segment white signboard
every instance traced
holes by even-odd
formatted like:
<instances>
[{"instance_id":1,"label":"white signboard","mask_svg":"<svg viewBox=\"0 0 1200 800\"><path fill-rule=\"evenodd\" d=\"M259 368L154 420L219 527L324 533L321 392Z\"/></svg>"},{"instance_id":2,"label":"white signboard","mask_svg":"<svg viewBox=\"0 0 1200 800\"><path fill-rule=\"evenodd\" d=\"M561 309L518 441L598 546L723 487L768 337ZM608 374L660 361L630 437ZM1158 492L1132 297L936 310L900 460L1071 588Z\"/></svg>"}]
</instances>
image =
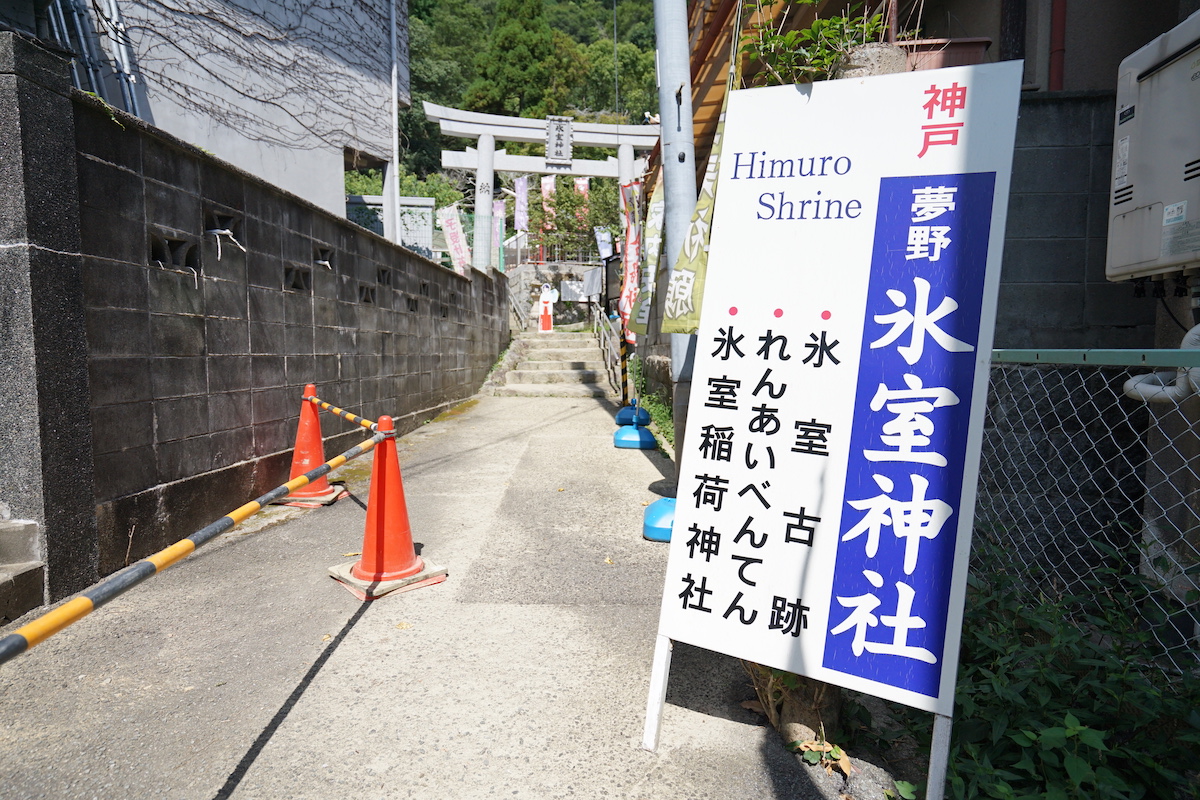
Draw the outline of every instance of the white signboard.
<instances>
[{"instance_id":1,"label":"white signboard","mask_svg":"<svg viewBox=\"0 0 1200 800\"><path fill-rule=\"evenodd\" d=\"M946 715L952 710L979 454L1021 74L1021 62L736 91L730 96L675 517L660 619L660 640L678 640ZM655 681L666 679L657 656Z\"/></svg>"},{"instance_id":2,"label":"white signboard","mask_svg":"<svg viewBox=\"0 0 1200 800\"><path fill-rule=\"evenodd\" d=\"M584 281L561 280L559 286L561 300L565 302L583 302L587 300L587 296L584 292Z\"/></svg>"},{"instance_id":3,"label":"white signboard","mask_svg":"<svg viewBox=\"0 0 1200 800\"><path fill-rule=\"evenodd\" d=\"M598 298L603 289L604 267L598 267L584 273L582 284L581 293L587 298Z\"/></svg>"},{"instance_id":4,"label":"white signboard","mask_svg":"<svg viewBox=\"0 0 1200 800\"><path fill-rule=\"evenodd\" d=\"M546 121L546 163L552 165L572 165L572 118L563 116L547 116Z\"/></svg>"}]
</instances>

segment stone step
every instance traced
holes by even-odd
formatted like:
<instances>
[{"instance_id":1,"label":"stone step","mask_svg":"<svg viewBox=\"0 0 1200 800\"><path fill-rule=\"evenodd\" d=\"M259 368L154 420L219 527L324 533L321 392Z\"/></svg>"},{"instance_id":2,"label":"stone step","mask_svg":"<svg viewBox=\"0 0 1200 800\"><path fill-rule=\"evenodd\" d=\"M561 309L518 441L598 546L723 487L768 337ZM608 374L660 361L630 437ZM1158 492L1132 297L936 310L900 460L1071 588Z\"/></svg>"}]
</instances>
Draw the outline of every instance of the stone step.
<instances>
[{"instance_id":1,"label":"stone step","mask_svg":"<svg viewBox=\"0 0 1200 800\"><path fill-rule=\"evenodd\" d=\"M38 524L31 520L0 520L0 565L38 561L40 557L38 543Z\"/></svg>"},{"instance_id":2,"label":"stone step","mask_svg":"<svg viewBox=\"0 0 1200 800\"><path fill-rule=\"evenodd\" d=\"M549 360L530 359L521 361L515 368L519 370L548 370L563 369L582 370L603 371L606 367L605 362L599 359L591 360Z\"/></svg>"},{"instance_id":3,"label":"stone step","mask_svg":"<svg viewBox=\"0 0 1200 800\"><path fill-rule=\"evenodd\" d=\"M517 369L509 372L506 378L507 382L522 384L569 383L583 383L590 384L599 383L607 380L605 372L601 371L563 369L527 370Z\"/></svg>"},{"instance_id":4,"label":"stone step","mask_svg":"<svg viewBox=\"0 0 1200 800\"><path fill-rule=\"evenodd\" d=\"M596 340L594 336L589 333L581 333L559 334L541 334L523 335L519 337L531 349L548 349L590 346L595 346Z\"/></svg>"},{"instance_id":5,"label":"stone step","mask_svg":"<svg viewBox=\"0 0 1200 800\"><path fill-rule=\"evenodd\" d=\"M9 623L43 604L44 566L39 560L29 562L11 563L0 566L0 625Z\"/></svg>"},{"instance_id":6,"label":"stone step","mask_svg":"<svg viewBox=\"0 0 1200 800\"><path fill-rule=\"evenodd\" d=\"M611 398L616 396L606 384L551 383L545 384L509 384L495 388L495 395L503 397L578 397Z\"/></svg>"},{"instance_id":7,"label":"stone step","mask_svg":"<svg viewBox=\"0 0 1200 800\"><path fill-rule=\"evenodd\" d=\"M524 360L530 361L549 362L590 361L597 360L601 352L596 348L576 348L572 349L530 349L524 355Z\"/></svg>"},{"instance_id":8,"label":"stone step","mask_svg":"<svg viewBox=\"0 0 1200 800\"><path fill-rule=\"evenodd\" d=\"M27 520L0 520L0 624L6 624L43 604L44 564L39 560L38 523Z\"/></svg>"}]
</instances>

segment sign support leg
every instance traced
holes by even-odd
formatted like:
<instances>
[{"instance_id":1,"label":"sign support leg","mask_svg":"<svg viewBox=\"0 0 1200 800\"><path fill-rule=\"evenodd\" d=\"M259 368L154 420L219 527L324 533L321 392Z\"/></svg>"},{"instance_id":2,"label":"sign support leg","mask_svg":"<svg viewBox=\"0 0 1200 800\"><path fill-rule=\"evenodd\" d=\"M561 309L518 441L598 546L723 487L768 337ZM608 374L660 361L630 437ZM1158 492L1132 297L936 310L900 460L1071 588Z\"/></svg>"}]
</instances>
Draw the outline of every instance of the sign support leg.
<instances>
[{"instance_id":1,"label":"sign support leg","mask_svg":"<svg viewBox=\"0 0 1200 800\"><path fill-rule=\"evenodd\" d=\"M926 800L943 800L948 763L952 722L952 717L935 714L926 791Z\"/></svg>"},{"instance_id":2,"label":"sign support leg","mask_svg":"<svg viewBox=\"0 0 1200 800\"><path fill-rule=\"evenodd\" d=\"M660 634L657 638L653 657L651 679L647 703L646 717L642 747L652 752L656 751L661 730L662 718L665 702L673 643L668 637Z\"/></svg>"}]
</instances>

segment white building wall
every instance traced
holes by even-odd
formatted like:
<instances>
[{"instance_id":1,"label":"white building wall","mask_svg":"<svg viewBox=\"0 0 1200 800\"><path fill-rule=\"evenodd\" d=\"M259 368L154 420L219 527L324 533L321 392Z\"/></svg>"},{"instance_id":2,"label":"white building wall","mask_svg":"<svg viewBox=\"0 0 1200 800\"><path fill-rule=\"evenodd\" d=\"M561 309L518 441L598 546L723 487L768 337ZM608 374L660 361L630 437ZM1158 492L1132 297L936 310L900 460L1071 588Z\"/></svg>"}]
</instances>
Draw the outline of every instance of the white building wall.
<instances>
[{"instance_id":1,"label":"white building wall","mask_svg":"<svg viewBox=\"0 0 1200 800\"><path fill-rule=\"evenodd\" d=\"M133 54L140 116L154 125L334 213L345 215L343 178L344 148L351 148L384 160L391 160L391 2L397 2L399 93L402 106L408 105L407 15L404 0L356 0L342 4L321 4L307 0L186 0L168 5L150 0L118 0Z\"/></svg>"}]
</instances>

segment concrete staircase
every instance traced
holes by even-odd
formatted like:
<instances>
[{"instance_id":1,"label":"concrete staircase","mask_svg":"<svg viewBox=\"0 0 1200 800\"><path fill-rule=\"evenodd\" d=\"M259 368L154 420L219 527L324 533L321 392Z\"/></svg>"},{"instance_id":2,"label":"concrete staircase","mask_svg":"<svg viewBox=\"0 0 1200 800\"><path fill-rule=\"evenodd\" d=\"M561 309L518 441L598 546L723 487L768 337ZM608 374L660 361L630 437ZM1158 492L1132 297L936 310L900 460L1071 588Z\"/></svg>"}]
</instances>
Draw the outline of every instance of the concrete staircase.
<instances>
[{"instance_id":1,"label":"concrete staircase","mask_svg":"<svg viewBox=\"0 0 1200 800\"><path fill-rule=\"evenodd\" d=\"M525 351L524 358L505 376L505 384L496 388L495 395L503 396L614 397L600 349L592 332L523 333L517 337Z\"/></svg>"}]
</instances>

